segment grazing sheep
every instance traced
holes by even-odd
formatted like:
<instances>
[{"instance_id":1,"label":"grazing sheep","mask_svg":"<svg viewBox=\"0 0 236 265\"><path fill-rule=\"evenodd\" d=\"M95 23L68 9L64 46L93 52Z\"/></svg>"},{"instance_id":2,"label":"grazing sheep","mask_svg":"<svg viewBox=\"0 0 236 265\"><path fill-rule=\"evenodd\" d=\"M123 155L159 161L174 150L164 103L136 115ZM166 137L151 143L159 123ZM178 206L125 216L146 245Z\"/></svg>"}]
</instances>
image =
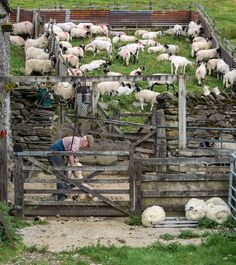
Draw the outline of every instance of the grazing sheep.
<instances>
[{"instance_id":1,"label":"grazing sheep","mask_svg":"<svg viewBox=\"0 0 236 265\"><path fill-rule=\"evenodd\" d=\"M84 72L88 72L99 68L102 66L106 66L105 67L111 63L105 60L95 60L89 63L90 64L85 64L81 66L80 65L80 69L84 74Z\"/></svg>"},{"instance_id":2,"label":"grazing sheep","mask_svg":"<svg viewBox=\"0 0 236 265\"><path fill-rule=\"evenodd\" d=\"M212 41L209 39L207 39L207 41L200 42L196 42L192 43L192 45L191 56L194 57L196 53L200 50L204 50L211 49L212 47Z\"/></svg>"},{"instance_id":3,"label":"grazing sheep","mask_svg":"<svg viewBox=\"0 0 236 265\"><path fill-rule=\"evenodd\" d=\"M147 32L142 34L142 39L155 39L159 36L162 36L163 35L162 31L157 31L155 32Z\"/></svg>"},{"instance_id":4,"label":"grazing sheep","mask_svg":"<svg viewBox=\"0 0 236 265\"><path fill-rule=\"evenodd\" d=\"M109 31L109 35L111 36L115 36L126 35L126 33L122 31Z\"/></svg>"},{"instance_id":5,"label":"grazing sheep","mask_svg":"<svg viewBox=\"0 0 236 265\"><path fill-rule=\"evenodd\" d=\"M46 58L44 59L49 59L49 53L45 51L45 49L38 48L34 47L30 47L26 50L25 54L25 58L26 60L33 59L39 59L38 57L43 55L42 60L44 56ZM51 52L50 55L53 55Z\"/></svg>"},{"instance_id":6,"label":"grazing sheep","mask_svg":"<svg viewBox=\"0 0 236 265\"><path fill-rule=\"evenodd\" d=\"M156 41L151 39L146 39L142 40L138 40L140 41L138 42L144 46L151 47L159 45L160 44Z\"/></svg>"},{"instance_id":7,"label":"grazing sheep","mask_svg":"<svg viewBox=\"0 0 236 265\"><path fill-rule=\"evenodd\" d=\"M208 75L212 75L213 71L216 70L217 64L217 62L221 59L214 59L216 58L208 60L207 65Z\"/></svg>"},{"instance_id":8,"label":"grazing sheep","mask_svg":"<svg viewBox=\"0 0 236 265\"><path fill-rule=\"evenodd\" d=\"M212 49L200 50L196 53L196 64L198 64L200 62L204 61L208 61L208 60L213 58L217 58L220 54L221 53L220 48L216 48Z\"/></svg>"},{"instance_id":9,"label":"grazing sheep","mask_svg":"<svg viewBox=\"0 0 236 265\"><path fill-rule=\"evenodd\" d=\"M142 73L145 69L145 67L144 66L140 66L139 68L132 71L131 71L129 75L134 76L138 76L142 74Z\"/></svg>"},{"instance_id":10,"label":"grazing sheep","mask_svg":"<svg viewBox=\"0 0 236 265\"><path fill-rule=\"evenodd\" d=\"M79 66L79 61L78 57L72 54L61 54L61 57L60 58L64 64L64 60L65 61L72 67L78 68Z\"/></svg>"},{"instance_id":11,"label":"grazing sheep","mask_svg":"<svg viewBox=\"0 0 236 265\"><path fill-rule=\"evenodd\" d=\"M64 47L68 48L72 48L72 44L68 43L70 42L64 41L60 41L59 43L59 47L62 49Z\"/></svg>"},{"instance_id":12,"label":"grazing sheep","mask_svg":"<svg viewBox=\"0 0 236 265\"><path fill-rule=\"evenodd\" d=\"M165 49L166 52L170 55L174 55L178 53L179 53L180 50L178 46L176 45L172 45L168 44L170 45L164 44L166 45L163 45Z\"/></svg>"},{"instance_id":13,"label":"grazing sheep","mask_svg":"<svg viewBox=\"0 0 236 265\"><path fill-rule=\"evenodd\" d=\"M129 50L130 54L130 57L131 55L134 61L134 63L139 60L139 53L140 51L144 51L144 46L142 44L138 43L130 43L132 44L128 44L119 48L119 52L120 51L124 49Z\"/></svg>"},{"instance_id":14,"label":"grazing sheep","mask_svg":"<svg viewBox=\"0 0 236 265\"><path fill-rule=\"evenodd\" d=\"M117 72L113 72L108 69L110 68L106 68L103 70L104 74L105 72L107 76L121 76L124 74Z\"/></svg>"},{"instance_id":15,"label":"grazing sheep","mask_svg":"<svg viewBox=\"0 0 236 265\"><path fill-rule=\"evenodd\" d=\"M161 94L158 92L151 91L147 89L141 90L140 89L137 85L136 88L135 88L137 92L135 94L135 98L140 102L141 106L141 110L144 111L143 105L145 101L146 102L151 103L151 106L150 111L152 111L154 105L157 101L156 98Z\"/></svg>"},{"instance_id":16,"label":"grazing sheep","mask_svg":"<svg viewBox=\"0 0 236 265\"><path fill-rule=\"evenodd\" d=\"M161 54L157 56L157 60L158 62L169 61L169 57L170 57L168 53L164 53L162 54Z\"/></svg>"},{"instance_id":17,"label":"grazing sheep","mask_svg":"<svg viewBox=\"0 0 236 265\"><path fill-rule=\"evenodd\" d=\"M89 50L87 49L91 48L94 54L94 57L97 53L97 50L105 50L108 54L110 57L111 59L112 57L112 44L110 42L101 40L95 40L85 46L85 50Z\"/></svg>"},{"instance_id":18,"label":"grazing sheep","mask_svg":"<svg viewBox=\"0 0 236 265\"><path fill-rule=\"evenodd\" d=\"M54 55L50 60L46 60L30 59L25 62L25 74L28 75L29 75L34 72L37 73L41 74L43 75L47 73L47 74L51 73L55 71L54 67L55 67L56 58Z\"/></svg>"},{"instance_id":19,"label":"grazing sheep","mask_svg":"<svg viewBox=\"0 0 236 265\"><path fill-rule=\"evenodd\" d=\"M127 49L121 49L118 53L117 58L121 58L125 63L127 67L128 66L131 58L131 54L129 50Z\"/></svg>"},{"instance_id":20,"label":"grazing sheep","mask_svg":"<svg viewBox=\"0 0 236 265\"><path fill-rule=\"evenodd\" d=\"M62 31L69 32L78 25L74 24L76 23L70 22L66 22L62 23L56 23L56 26L62 29Z\"/></svg>"},{"instance_id":21,"label":"grazing sheep","mask_svg":"<svg viewBox=\"0 0 236 265\"><path fill-rule=\"evenodd\" d=\"M135 36L121 35L120 37L119 35L119 40L123 42L136 42L137 38Z\"/></svg>"},{"instance_id":22,"label":"grazing sheep","mask_svg":"<svg viewBox=\"0 0 236 265\"><path fill-rule=\"evenodd\" d=\"M207 210L207 206L205 202L203 200L195 199L197 198L193 198L188 201L188 202L185 206L185 213L187 220L199 220L203 219L206 215Z\"/></svg>"},{"instance_id":23,"label":"grazing sheep","mask_svg":"<svg viewBox=\"0 0 236 265\"><path fill-rule=\"evenodd\" d=\"M55 31L55 36L57 37L59 41L65 41L69 42L70 38L70 34L67 32L62 31L61 33L61 31L57 31L56 33Z\"/></svg>"},{"instance_id":24,"label":"grazing sheep","mask_svg":"<svg viewBox=\"0 0 236 265\"><path fill-rule=\"evenodd\" d=\"M96 96L95 99L95 103L97 103L99 98L103 95L106 94L110 94L117 91L117 90L120 86L120 82L116 81L104 81L99 83L95 86L94 91Z\"/></svg>"},{"instance_id":25,"label":"grazing sheep","mask_svg":"<svg viewBox=\"0 0 236 265\"><path fill-rule=\"evenodd\" d=\"M206 64L203 62L196 70L195 75L197 79L198 83L198 85L201 85L205 78L207 72L206 68Z\"/></svg>"},{"instance_id":26,"label":"grazing sheep","mask_svg":"<svg viewBox=\"0 0 236 265\"><path fill-rule=\"evenodd\" d=\"M172 87L175 92L175 88L173 83L177 80L177 76L175 75L169 76L171 75L166 76L160 73L156 73L158 74L151 74L154 75L161 75L159 80L153 81L148 81L148 85L150 90L154 90L153 89L155 85L167 85L167 91L168 91L170 86Z\"/></svg>"},{"instance_id":27,"label":"grazing sheep","mask_svg":"<svg viewBox=\"0 0 236 265\"><path fill-rule=\"evenodd\" d=\"M236 69L232 69L232 70L224 75L223 79L223 83L224 87L229 88L233 88L234 84L236 84Z\"/></svg>"},{"instance_id":28,"label":"grazing sheep","mask_svg":"<svg viewBox=\"0 0 236 265\"><path fill-rule=\"evenodd\" d=\"M149 52L147 53L165 53L166 51L166 47L165 49L164 45L157 45L159 46L149 47L147 51Z\"/></svg>"},{"instance_id":29,"label":"grazing sheep","mask_svg":"<svg viewBox=\"0 0 236 265\"><path fill-rule=\"evenodd\" d=\"M10 43L15 45L20 46L20 47L25 45L25 40L20 36L10 36Z\"/></svg>"},{"instance_id":30,"label":"grazing sheep","mask_svg":"<svg viewBox=\"0 0 236 265\"><path fill-rule=\"evenodd\" d=\"M83 59L84 57L84 51L82 47L78 46L79 47L74 47L70 48L64 47L62 48L62 52L66 54L72 54L76 56L80 59Z\"/></svg>"},{"instance_id":31,"label":"grazing sheep","mask_svg":"<svg viewBox=\"0 0 236 265\"><path fill-rule=\"evenodd\" d=\"M32 22L28 21L22 21L24 22L14 23L13 26L13 30L12 35L21 36L27 36L32 37L33 35L33 26Z\"/></svg>"},{"instance_id":32,"label":"grazing sheep","mask_svg":"<svg viewBox=\"0 0 236 265\"><path fill-rule=\"evenodd\" d=\"M166 216L165 212L163 208L159 206L153 206L145 209L142 214L142 222L143 226L150 227L154 224L159 224L159 223L164 221Z\"/></svg>"},{"instance_id":33,"label":"grazing sheep","mask_svg":"<svg viewBox=\"0 0 236 265\"><path fill-rule=\"evenodd\" d=\"M67 74L68 72L68 76L83 76L83 72L79 69L70 68L69 70L68 68Z\"/></svg>"},{"instance_id":34,"label":"grazing sheep","mask_svg":"<svg viewBox=\"0 0 236 265\"><path fill-rule=\"evenodd\" d=\"M89 36L87 35L91 34L86 30L81 28L76 27L72 29L71 28L70 35L70 40L73 40L73 38L85 38Z\"/></svg>"},{"instance_id":35,"label":"grazing sheep","mask_svg":"<svg viewBox=\"0 0 236 265\"><path fill-rule=\"evenodd\" d=\"M47 34L44 34L38 38L36 39L27 39L25 42L25 50L30 47L43 48L47 48L49 43L49 40L48 39L50 35L48 34L50 33L45 33Z\"/></svg>"},{"instance_id":36,"label":"grazing sheep","mask_svg":"<svg viewBox=\"0 0 236 265\"><path fill-rule=\"evenodd\" d=\"M217 75L217 79L223 79L223 77L226 73L230 72L230 68L228 64L222 59L219 59L217 63L216 69Z\"/></svg>"},{"instance_id":37,"label":"grazing sheep","mask_svg":"<svg viewBox=\"0 0 236 265\"><path fill-rule=\"evenodd\" d=\"M196 37L192 39L194 40L192 41L193 43L196 42L207 42L207 39L203 37L199 36Z\"/></svg>"},{"instance_id":38,"label":"grazing sheep","mask_svg":"<svg viewBox=\"0 0 236 265\"><path fill-rule=\"evenodd\" d=\"M136 30L134 35L138 37L144 35L142 34L149 32L147 30L139 29L140 30Z\"/></svg>"},{"instance_id":39,"label":"grazing sheep","mask_svg":"<svg viewBox=\"0 0 236 265\"><path fill-rule=\"evenodd\" d=\"M103 36L99 36L94 39L96 40L101 40L109 42L112 42L110 38L108 37Z\"/></svg>"},{"instance_id":40,"label":"grazing sheep","mask_svg":"<svg viewBox=\"0 0 236 265\"><path fill-rule=\"evenodd\" d=\"M131 84L127 83L128 84L125 84L122 82L120 87L118 87L117 91L116 91L119 96L122 95L129 95L134 91L135 87L132 87Z\"/></svg>"},{"instance_id":41,"label":"grazing sheep","mask_svg":"<svg viewBox=\"0 0 236 265\"><path fill-rule=\"evenodd\" d=\"M100 24L102 25L91 25L89 31L90 29L90 33L93 35L104 34L107 38L108 36L108 32L109 34L108 27L106 25Z\"/></svg>"},{"instance_id":42,"label":"grazing sheep","mask_svg":"<svg viewBox=\"0 0 236 265\"><path fill-rule=\"evenodd\" d=\"M178 68L182 68L182 73L185 74L185 70L187 66L188 65L189 65L193 67L193 63L184 57L180 56L172 56L172 60L170 56L171 62L171 74L173 74L174 70L175 67L175 73L177 76L178 72Z\"/></svg>"},{"instance_id":43,"label":"grazing sheep","mask_svg":"<svg viewBox=\"0 0 236 265\"><path fill-rule=\"evenodd\" d=\"M65 100L67 100L73 98L75 94L75 91L76 83L70 84L72 83L66 82L59 82L53 87L54 89L54 93L59 96Z\"/></svg>"}]
</instances>

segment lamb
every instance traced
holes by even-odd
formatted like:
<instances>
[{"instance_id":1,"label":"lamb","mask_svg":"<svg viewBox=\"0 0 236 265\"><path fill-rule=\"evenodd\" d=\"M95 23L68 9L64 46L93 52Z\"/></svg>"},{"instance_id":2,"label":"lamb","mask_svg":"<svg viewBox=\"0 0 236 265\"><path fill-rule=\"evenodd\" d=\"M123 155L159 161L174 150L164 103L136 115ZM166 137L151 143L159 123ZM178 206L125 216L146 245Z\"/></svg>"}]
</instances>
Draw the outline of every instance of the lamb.
<instances>
[{"instance_id":1,"label":"lamb","mask_svg":"<svg viewBox=\"0 0 236 265\"><path fill-rule=\"evenodd\" d=\"M179 53L180 50L178 46L176 45L172 45L168 44L170 45L165 44L164 47L166 52L169 54L173 55Z\"/></svg>"},{"instance_id":2,"label":"lamb","mask_svg":"<svg viewBox=\"0 0 236 265\"><path fill-rule=\"evenodd\" d=\"M223 77L226 73L230 72L230 68L228 64L227 65L223 59L219 59L217 63L216 70L217 74L217 78L219 79L223 79Z\"/></svg>"},{"instance_id":3,"label":"lamb","mask_svg":"<svg viewBox=\"0 0 236 265\"><path fill-rule=\"evenodd\" d=\"M157 46L159 43L158 42L151 39L145 39L143 40L139 40L139 43L143 45L143 46L154 47L152 46Z\"/></svg>"},{"instance_id":4,"label":"lamb","mask_svg":"<svg viewBox=\"0 0 236 265\"><path fill-rule=\"evenodd\" d=\"M214 59L216 58L208 60L207 65L208 75L212 75L213 71L216 70L217 64L217 62L221 59Z\"/></svg>"},{"instance_id":5,"label":"lamb","mask_svg":"<svg viewBox=\"0 0 236 265\"><path fill-rule=\"evenodd\" d=\"M129 95L133 92L135 88L134 87L132 88L131 84L127 83L128 84L125 84L122 82L120 87L118 87L117 91L116 91L119 96L122 95Z\"/></svg>"},{"instance_id":6,"label":"lamb","mask_svg":"<svg viewBox=\"0 0 236 265\"><path fill-rule=\"evenodd\" d=\"M199 220L203 219L206 215L207 209L207 205L203 200L195 199L197 198L193 198L188 201L188 202L185 206L185 213L187 220Z\"/></svg>"},{"instance_id":7,"label":"lamb","mask_svg":"<svg viewBox=\"0 0 236 265\"><path fill-rule=\"evenodd\" d=\"M83 175L81 170L77 170L73 173L72 171L68 171L68 177L72 179L76 178L77 179L83 179ZM83 166L80 162L76 162L74 166L79 166L77 167Z\"/></svg>"},{"instance_id":8,"label":"lamb","mask_svg":"<svg viewBox=\"0 0 236 265\"><path fill-rule=\"evenodd\" d=\"M25 54L25 58L26 60L33 59L38 59L39 56L43 55L42 60L43 58L44 57L46 58L44 59L49 59L48 55L49 57L49 53L46 52L45 49L38 48L34 47L30 47L26 50ZM52 52L50 55L53 55Z\"/></svg>"},{"instance_id":9,"label":"lamb","mask_svg":"<svg viewBox=\"0 0 236 265\"><path fill-rule=\"evenodd\" d=\"M149 32L147 30L139 29L140 30L136 30L134 35L138 37L144 35L142 34Z\"/></svg>"},{"instance_id":10,"label":"lamb","mask_svg":"<svg viewBox=\"0 0 236 265\"><path fill-rule=\"evenodd\" d=\"M79 28L86 29L84 30L90 31L91 26L94 25L93 23L85 22L86 23L82 22L80 23L75 27Z\"/></svg>"},{"instance_id":11,"label":"lamb","mask_svg":"<svg viewBox=\"0 0 236 265\"><path fill-rule=\"evenodd\" d=\"M74 47L70 48L64 47L62 48L62 52L66 54L72 54L76 56L80 59L83 59L84 57L84 51L82 47L78 46L79 47Z\"/></svg>"},{"instance_id":12,"label":"lamb","mask_svg":"<svg viewBox=\"0 0 236 265\"><path fill-rule=\"evenodd\" d=\"M76 27L72 29L71 28L70 35L70 40L73 40L73 38L85 38L89 36L87 35L91 34L86 30L81 28Z\"/></svg>"},{"instance_id":13,"label":"lamb","mask_svg":"<svg viewBox=\"0 0 236 265\"><path fill-rule=\"evenodd\" d=\"M236 82L236 69L232 69L232 70L224 75L223 79L223 83L224 87L229 88L233 88L233 87Z\"/></svg>"},{"instance_id":14,"label":"lamb","mask_svg":"<svg viewBox=\"0 0 236 265\"><path fill-rule=\"evenodd\" d=\"M127 67L128 66L130 61L131 55L130 51L127 49L121 49L118 53L117 58L121 58L125 63Z\"/></svg>"},{"instance_id":15,"label":"lamb","mask_svg":"<svg viewBox=\"0 0 236 265\"><path fill-rule=\"evenodd\" d=\"M111 42L111 39L108 37L103 36L99 36L94 39L96 40L101 40L109 42Z\"/></svg>"},{"instance_id":16,"label":"lamb","mask_svg":"<svg viewBox=\"0 0 236 265\"><path fill-rule=\"evenodd\" d=\"M136 42L137 38L135 36L121 35L120 37L119 35L119 40L123 42Z\"/></svg>"},{"instance_id":17,"label":"lamb","mask_svg":"<svg viewBox=\"0 0 236 265\"><path fill-rule=\"evenodd\" d=\"M198 37L194 37L192 41L193 43L196 42L207 42L207 39L201 36L196 36Z\"/></svg>"},{"instance_id":18,"label":"lamb","mask_svg":"<svg viewBox=\"0 0 236 265\"><path fill-rule=\"evenodd\" d=\"M111 59L112 57L112 44L109 42L101 40L95 40L85 46L85 50L89 50L87 49L92 48L94 55L94 57L97 53L97 50L105 50L108 54L110 57Z\"/></svg>"},{"instance_id":19,"label":"lamb","mask_svg":"<svg viewBox=\"0 0 236 265\"><path fill-rule=\"evenodd\" d=\"M207 207L207 212L206 217L220 224L224 223L230 215L230 210L228 206L221 198L217 197L214 197L206 201Z\"/></svg>"},{"instance_id":20,"label":"lamb","mask_svg":"<svg viewBox=\"0 0 236 265\"><path fill-rule=\"evenodd\" d=\"M147 51L149 52L147 53L165 53L166 51L166 47L165 49L164 45L157 45L159 46L149 47Z\"/></svg>"},{"instance_id":21,"label":"lamb","mask_svg":"<svg viewBox=\"0 0 236 265\"><path fill-rule=\"evenodd\" d=\"M139 68L132 71L131 71L129 75L133 76L137 76L142 74L142 73L145 69L145 67L144 66L140 66Z\"/></svg>"},{"instance_id":22,"label":"lamb","mask_svg":"<svg viewBox=\"0 0 236 265\"><path fill-rule=\"evenodd\" d=\"M13 26L13 30L12 34L18 36L27 36L32 37L33 35L33 26L32 22L28 21L22 21L24 22L14 23Z\"/></svg>"},{"instance_id":23,"label":"lamb","mask_svg":"<svg viewBox=\"0 0 236 265\"><path fill-rule=\"evenodd\" d=\"M189 65L193 67L193 63L184 57L178 56L173 56L171 60L171 74L173 74L174 70L175 67L175 72L176 76L178 73L178 69L179 67L182 68L182 73L185 74L185 70L188 64Z\"/></svg>"},{"instance_id":24,"label":"lamb","mask_svg":"<svg viewBox=\"0 0 236 265\"><path fill-rule=\"evenodd\" d=\"M163 35L162 31L157 31L155 32L147 32L142 34L142 39L155 39L159 36L162 36Z\"/></svg>"},{"instance_id":25,"label":"lamb","mask_svg":"<svg viewBox=\"0 0 236 265\"><path fill-rule=\"evenodd\" d=\"M60 41L59 43L59 47L62 49L64 47L68 48L72 48L72 44L68 43L70 42L64 41Z\"/></svg>"},{"instance_id":26,"label":"lamb","mask_svg":"<svg viewBox=\"0 0 236 265\"><path fill-rule=\"evenodd\" d=\"M108 37L108 32L109 34L108 27L106 25L100 24L102 25L91 25L89 31L90 29L90 32L92 35L103 34L107 37Z\"/></svg>"},{"instance_id":27,"label":"lamb","mask_svg":"<svg viewBox=\"0 0 236 265\"><path fill-rule=\"evenodd\" d=\"M70 22L66 22L62 23L58 23L55 25L63 30L61 31L69 32L78 25L74 24L76 23Z\"/></svg>"},{"instance_id":28,"label":"lamb","mask_svg":"<svg viewBox=\"0 0 236 265\"><path fill-rule=\"evenodd\" d=\"M69 42L70 38L70 34L67 32L61 31L63 32L59 31L55 31L57 32L54 32L56 37L58 37L58 41L65 41Z\"/></svg>"},{"instance_id":29,"label":"lamb","mask_svg":"<svg viewBox=\"0 0 236 265\"><path fill-rule=\"evenodd\" d=\"M117 90L120 86L120 82L116 81L106 81L98 83L94 89L95 95L96 95L95 102L97 103L100 96L106 94L111 94L112 92L116 92Z\"/></svg>"},{"instance_id":30,"label":"lamb","mask_svg":"<svg viewBox=\"0 0 236 265\"><path fill-rule=\"evenodd\" d=\"M143 226L150 227L154 224L158 224L164 221L166 216L164 209L162 207L154 205L154 206L146 208L143 212L142 215L142 222Z\"/></svg>"},{"instance_id":31,"label":"lamb","mask_svg":"<svg viewBox=\"0 0 236 265\"><path fill-rule=\"evenodd\" d=\"M182 34L183 30L183 29L181 25L176 24L175 26L174 24L174 28L173 28L175 32L175 37L176 35L179 39Z\"/></svg>"},{"instance_id":32,"label":"lamb","mask_svg":"<svg viewBox=\"0 0 236 265\"><path fill-rule=\"evenodd\" d=\"M67 100L73 98L75 94L75 91L76 83L70 84L72 83L66 82L59 82L53 87L54 89L54 93L59 96L65 100Z\"/></svg>"},{"instance_id":33,"label":"lamb","mask_svg":"<svg viewBox=\"0 0 236 265\"><path fill-rule=\"evenodd\" d=\"M204 50L211 49L212 47L212 43L210 39L207 39L207 41L200 42L196 42L192 43L192 45L191 56L194 57L196 53L200 50Z\"/></svg>"},{"instance_id":34,"label":"lamb","mask_svg":"<svg viewBox=\"0 0 236 265\"><path fill-rule=\"evenodd\" d=\"M111 36L115 36L126 35L126 33L122 31L109 31L109 35Z\"/></svg>"},{"instance_id":35,"label":"lamb","mask_svg":"<svg viewBox=\"0 0 236 265\"><path fill-rule=\"evenodd\" d=\"M45 34L44 34L38 38L36 39L27 39L25 42L25 50L30 47L43 48L47 48L49 43L49 40L48 39L50 35L51 34L47 33Z\"/></svg>"},{"instance_id":36,"label":"lamb","mask_svg":"<svg viewBox=\"0 0 236 265\"><path fill-rule=\"evenodd\" d=\"M199 50L196 54L196 64L200 63L198 62L206 61L213 58L217 58L220 54L221 52L220 48L213 48L215 49Z\"/></svg>"},{"instance_id":37,"label":"lamb","mask_svg":"<svg viewBox=\"0 0 236 265\"><path fill-rule=\"evenodd\" d=\"M158 92L151 91L147 89L141 90L140 89L137 85L136 87L136 91L135 96L136 100L138 100L140 102L141 106L141 110L144 111L143 104L145 102L150 102L151 104L150 112L151 111L152 111L154 105L157 101L156 98L161 94Z\"/></svg>"},{"instance_id":38,"label":"lamb","mask_svg":"<svg viewBox=\"0 0 236 265\"><path fill-rule=\"evenodd\" d=\"M158 62L169 61L169 57L170 57L168 53L164 53L162 54L161 54L157 56L157 60Z\"/></svg>"},{"instance_id":39,"label":"lamb","mask_svg":"<svg viewBox=\"0 0 236 265\"><path fill-rule=\"evenodd\" d=\"M148 85L150 90L153 90L153 87L156 85L167 85L167 91L168 91L170 86L172 87L175 92L175 88L173 83L177 80L177 76L176 75L170 76L171 75L166 75L166 76L160 73L156 73L158 74L151 74L154 75L161 75L159 80L153 81L148 81Z\"/></svg>"},{"instance_id":40,"label":"lamb","mask_svg":"<svg viewBox=\"0 0 236 265\"><path fill-rule=\"evenodd\" d=\"M78 68L79 66L79 61L78 57L72 54L61 54L60 60L61 59L64 63L64 61L68 62L68 64L72 67Z\"/></svg>"},{"instance_id":41,"label":"lamb","mask_svg":"<svg viewBox=\"0 0 236 265\"><path fill-rule=\"evenodd\" d=\"M103 72L106 73L107 76L121 76L124 74L117 72L113 72L108 69L110 68L105 68Z\"/></svg>"},{"instance_id":42,"label":"lamb","mask_svg":"<svg viewBox=\"0 0 236 265\"><path fill-rule=\"evenodd\" d=\"M25 45L25 40L20 36L10 36L10 42L15 45L20 46L20 47Z\"/></svg>"},{"instance_id":43,"label":"lamb","mask_svg":"<svg viewBox=\"0 0 236 265\"><path fill-rule=\"evenodd\" d=\"M90 64L85 64L81 66L80 65L80 69L84 74L84 72L88 72L99 68L102 66L106 66L105 67L111 63L105 60L95 60L89 63Z\"/></svg>"},{"instance_id":44,"label":"lamb","mask_svg":"<svg viewBox=\"0 0 236 265\"><path fill-rule=\"evenodd\" d=\"M56 58L54 55L50 60L46 60L30 59L26 61L25 66L25 74L28 75L29 75L34 72L37 73L44 75L46 73L48 74L53 72L55 71L54 67L55 67Z\"/></svg>"},{"instance_id":45,"label":"lamb","mask_svg":"<svg viewBox=\"0 0 236 265\"><path fill-rule=\"evenodd\" d=\"M144 46L142 44L138 43L130 43L132 44L128 44L119 48L119 51L123 50L121 49L125 49L129 50L130 54L134 59L134 64L137 59L138 62L139 58L139 53L140 51L144 51Z\"/></svg>"},{"instance_id":46,"label":"lamb","mask_svg":"<svg viewBox=\"0 0 236 265\"><path fill-rule=\"evenodd\" d=\"M198 83L198 85L201 85L205 78L206 74L206 64L203 62L196 70L195 75L197 79Z\"/></svg>"}]
</instances>

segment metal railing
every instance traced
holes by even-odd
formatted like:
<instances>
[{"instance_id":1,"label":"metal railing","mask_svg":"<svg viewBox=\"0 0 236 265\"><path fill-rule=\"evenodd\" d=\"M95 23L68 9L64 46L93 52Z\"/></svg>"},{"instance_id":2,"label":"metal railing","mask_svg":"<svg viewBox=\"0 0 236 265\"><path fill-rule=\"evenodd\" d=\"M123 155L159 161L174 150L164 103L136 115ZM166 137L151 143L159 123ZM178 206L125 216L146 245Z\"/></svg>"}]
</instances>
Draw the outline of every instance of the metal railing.
<instances>
[{"instance_id":1,"label":"metal railing","mask_svg":"<svg viewBox=\"0 0 236 265\"><path fill-rule=\"evenodd\" d=\"M228 205L230 208L232 217L236 222L236 155L234 154L231 155L230 165L230 169L229 184L228 201ZM236 228L233 229L236 231Z\"/></svg>"}]
</instances>

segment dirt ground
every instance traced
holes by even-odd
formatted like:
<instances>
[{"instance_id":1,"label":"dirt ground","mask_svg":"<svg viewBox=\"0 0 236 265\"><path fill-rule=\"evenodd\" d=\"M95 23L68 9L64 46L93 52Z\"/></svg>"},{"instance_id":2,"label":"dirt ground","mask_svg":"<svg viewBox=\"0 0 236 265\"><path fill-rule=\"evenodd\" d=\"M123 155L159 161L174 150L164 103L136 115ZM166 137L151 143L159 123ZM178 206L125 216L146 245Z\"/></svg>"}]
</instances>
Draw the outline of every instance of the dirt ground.
<instances>
[{"instance_id":1,"label":"dirt ground","mask_svg":"<svg viewBox=\"0 0 236 265\"><path fill-rule=\"evenodd\" d=\"M174 235L178 235L182 229L185 230L190 228L146 228L142 226L131 226L127 224L127 218L98 218L94 217L78 218L61 218L53 218L47 219L48 224L42 225L36 225L25 228L20 231L24 242L27 246L34 245L38 247L48 247L48 250L52 252L59 252L65 250L70 250L76 247L90 246L99 243L108 246L110 245L121 246L141 247L149 245L160 239L160 235L167 233ZM191 243L196 244L200 244L201 240L197 237L196 239L182 240L178 239L178 242L185 244ZM171 241L163 241L169 243Z\"/></svg>"}]
</instances>

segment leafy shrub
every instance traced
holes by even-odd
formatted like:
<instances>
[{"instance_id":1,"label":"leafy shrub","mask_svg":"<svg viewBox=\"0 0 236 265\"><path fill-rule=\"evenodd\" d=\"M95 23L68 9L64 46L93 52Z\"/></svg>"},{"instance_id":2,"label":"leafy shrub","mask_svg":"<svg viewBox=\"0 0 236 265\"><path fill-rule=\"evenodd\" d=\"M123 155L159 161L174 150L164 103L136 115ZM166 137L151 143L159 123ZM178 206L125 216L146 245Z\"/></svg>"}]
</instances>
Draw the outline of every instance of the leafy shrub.
<instances>
[{"instance_id":1,"label":"leafy shrub","mask_svg":"<svg viewBox=\"0 0 236 265\"><path fill-rule=\"evenodd\" d=\"M141 216L134 215L134 216L129 217L128 224L132 226L138 226L142 225L142 220Z\"/></svg>"},{"instance_id":2,"label":"leafy shrub","mask_svg":"<svg viewBox=\"0 0 236 265\"><path fill-rule=\"evenodd\" d=\"M168 233L164 233L166 234L160 235L160 239L162 239L167 241L172 240L176 237L175 236Z\"/></svg>"},{"instance_id":3,"label":"leafy shrub","mask_svg":"<svg viewBox=\"0 0 236 265\"><path fill-rule=\"evenodd\" d=\"M190 230L183 230L183 232L182 230L178 236L178 238L184 239L197 238L199 237L199 235Z\"/></svg>"}]
</instances>

